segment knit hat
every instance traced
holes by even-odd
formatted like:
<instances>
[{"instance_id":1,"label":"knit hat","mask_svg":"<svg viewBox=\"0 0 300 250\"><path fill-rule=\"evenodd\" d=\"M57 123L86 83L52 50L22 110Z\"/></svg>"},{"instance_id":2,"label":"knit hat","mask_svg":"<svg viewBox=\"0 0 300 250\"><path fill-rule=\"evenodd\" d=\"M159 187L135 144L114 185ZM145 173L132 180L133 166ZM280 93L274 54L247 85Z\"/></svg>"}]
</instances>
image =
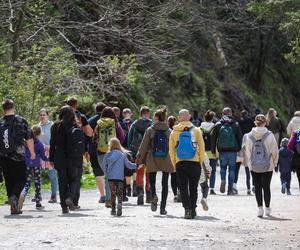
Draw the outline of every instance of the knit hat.
<instances>
[{"instance_id":1,"label":"knit hat","mask_svg":"<svg viewBox=\"0 0 300 250\"><path fill-rule=\"evenodd\" d=\"M288 138L283 138L281 141L281 145L279 146L283 147L287 147L289 140Z\"/></svg>"}]
</instances>

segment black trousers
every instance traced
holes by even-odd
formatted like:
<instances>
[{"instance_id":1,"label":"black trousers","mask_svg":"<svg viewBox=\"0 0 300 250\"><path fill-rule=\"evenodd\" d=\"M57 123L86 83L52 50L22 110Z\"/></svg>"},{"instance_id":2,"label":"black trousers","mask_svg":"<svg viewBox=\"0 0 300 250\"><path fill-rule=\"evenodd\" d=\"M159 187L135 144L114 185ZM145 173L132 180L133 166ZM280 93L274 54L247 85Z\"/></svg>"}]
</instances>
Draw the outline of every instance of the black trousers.
<instances>
[{"instance_id":1,"label":"black trousers","mask_svg":"<svg viewBox=\"0 0 300 250\"><path fill-rule=\"evenodd\" d=\"M4 178L6 187L7 195L7 197L16 196L17 200L19 197L21 192L25 185L26 181L26 166L25 161L15 161L7 157L0 157L0 164L2 168Z\"/></svg>"},{"instance_id":2,"label":"black trousers","mask_svg":"<svg viewBox=\"0 0 300 250\"><path fill-rule=\"evenodd\" d=\"M248 167L245 167L246 177L246 185L248 190L250 190L251 186L250 185L250 171ZM241 162L237 162L236 165L235 172L235 176L234 183L237 184L238 180L239 173L241 165Z\"/></svg>"},{"instance_id":3,"label":"black trousers","mask_svg":"<svg viewBox=\"0 0 300 250\"><path fill-rule=\"evenodd\" d=\"M176 172L178 177L179 185L179 189L180 189L183 206L186 209L195 209L197 206L198 190L198 186L201 172L201 168L200 163L189 161L181 161L176 164Z\"/></svg>"},{"instance_id":4,"label":"black trousers","mask_svg":"<svg viewBox=\"0 0 300 250\"><path fill-rule=\"evenodd\" d=\"M3 181L3 171L1 165L0 166L0 183L4 182Z\"/></svg>"},{"instance_id":5,"label":"black trousers","mask_svg":"<svg viewBox=\"0 0 300 250\"><path fill-rule=\"evenodd\" d=\"M178 193L178 183L177 176L176 172L172 173L171 174L171 185L174 196L176 196Z\"/></svg>"},{"instance_id":6,"label":"black trousers","mask_svg":"<svg viewBox=\"0 0 300 250\"><path fill-rule=\"evenodd\" d=\"M76 187L74 200L74 204L77 205L79 204L80 194L81 180L83 172L82 163L80 167L78 165L78 169L77 172L78 172L76 180L77 184Z\"/></svg>"},{"instance_id":7,"label":"black trousers","mask_svg":"<svg viewBox=\"0 0 300 250\"><path fill-rule=\"evenodd\" d=\"M161 209L165 209L167 200L168 192L168 183L169 173L167 172L163 172L162 177L162 185L161 202L160 207ZM157 196L156 191L156 180L157 172L156 172L149 173L150 190L151 194L152 197Z\"/></svg>"},{"instance_id":8,"label":"black trousers","mask_svg":"<svg viewBox=\"0 0 300 250\"><path fill-rule=\"evenodd\" d=\"M82 168L82 158L75 158L73 159L68 159L64 165L58 167L57 170L58 174L59 192L60 196L61 206L63 209L67 208L65 201L67 198L71 198L75 204L76 194L78 198L78 179L79 173Z\"/></svg>"},{"instance_id":9,"label":"black trousers","mask_svg":"<svg viewBox=\"0 0 300 250\"><path fill-rule=\"evenodd\" d=\"M265 202L265 206L268 207L270 206L271 195L270 186L273 173L272 171L262 173L258 173L251 171L252 176L255 188L255 195L258 207L264 206L263 205L263 198Z\"/></svg>"}]
</instances>

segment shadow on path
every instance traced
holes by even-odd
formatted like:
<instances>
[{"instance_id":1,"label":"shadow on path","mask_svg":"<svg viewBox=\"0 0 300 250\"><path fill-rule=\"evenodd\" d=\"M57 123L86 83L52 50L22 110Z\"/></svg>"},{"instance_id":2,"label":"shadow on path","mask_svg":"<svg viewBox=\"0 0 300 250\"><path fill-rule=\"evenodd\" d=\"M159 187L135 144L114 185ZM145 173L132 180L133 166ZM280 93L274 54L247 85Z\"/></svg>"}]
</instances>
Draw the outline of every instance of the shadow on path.
<instances>
[{"instance_id":1,"label":"shadow on path","mask_svg":"<svg viewBox=\"0 0 300 250\"><path fill-rule=\"evenodd\" d=\"M35 217L31 215L7 215L3 217L6 219L39 219L44 217L40 215L40 216Z\"/></svg>"},{"instance_id":2,"label":"shadow on path","mask_svg":"<svg viewBox=\"0 0 300 250\"><path fill-rule=\"evenodd\" d=\"M270 216L261 218L263 220L278 221L291 221L292 219L285 218L281 218L273 216Z\"/></svg>"},{"instance_id":3,"label":"shadow on path","mask_svg":"<svg viewBox=\"0 0 300 250\"><path fill-rule=\"evenodd\" d=\"M221 220L217 218L212 216L197 216L193 219L191 219L192 222L192 220L209 221L213 222L217 221L219 221ZM155 218L159 218L174 219L179 219L186 220L183 216L179 217L180 216L166 215L167 216L159 215L154 215Z\"/></svg>"},{"instance_id":4,"label":"shadow on path","mask_svg":"<svg viewBox=\"0 0 300 250\"><path fill-rule=\"evenodd\" d=\"M61 217L76 217L74 218L79 217L95 217L95 215L91 215L79 213L67 213L69 214L63 214L58 216Z\"/></svg>"}]
</instances>

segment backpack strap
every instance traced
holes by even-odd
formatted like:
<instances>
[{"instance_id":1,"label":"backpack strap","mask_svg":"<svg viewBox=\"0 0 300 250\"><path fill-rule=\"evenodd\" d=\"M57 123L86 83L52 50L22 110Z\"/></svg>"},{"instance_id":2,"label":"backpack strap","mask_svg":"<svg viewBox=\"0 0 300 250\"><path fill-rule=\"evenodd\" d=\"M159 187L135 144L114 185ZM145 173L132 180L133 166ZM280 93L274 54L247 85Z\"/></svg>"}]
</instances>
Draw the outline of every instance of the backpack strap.
<instances>
[{"instance_id":1,"label":"backpack strap","mask_svg":"<svg viewBox=\"0 0 300 250\"><path fill-rule=\"evenodd\" d=\"M269 135L273 133L270 131L269 131L265 133L261 140L262 140L263 143Z\"/></svg>"},{"instance_id":2,"label":"backpack strap","mask_svg":"<svg viewBox=\"0 0 300 250\"><path fill-rule=\"evenodd\" d=\"M196 126L193 126L189 127L185 127L183 131L188 131L189 132Z\"/></svg>"}]
</instances>

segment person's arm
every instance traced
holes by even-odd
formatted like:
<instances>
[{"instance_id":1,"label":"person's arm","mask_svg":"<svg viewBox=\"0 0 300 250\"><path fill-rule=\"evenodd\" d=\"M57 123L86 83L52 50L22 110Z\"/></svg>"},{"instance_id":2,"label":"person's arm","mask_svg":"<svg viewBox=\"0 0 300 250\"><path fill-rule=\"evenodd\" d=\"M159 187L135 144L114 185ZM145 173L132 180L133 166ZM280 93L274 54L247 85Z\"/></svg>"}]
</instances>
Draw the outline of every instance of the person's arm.
<instances>
[{"instance_id":1,"label":"person's arm","mask_svg":"<svg viewBox=\"0 0 300 250\"><path fill-rule=\"evenodd\" d=\"M292 131L293 133L292 128L292 122L290 121L288 125L286 131L287 129L287 136L290 137L292 136Z\"/></svg>"},{"instance_id":2,"label":"person's arm","mask_svg":"<svg viewBox=\"0 0 300 250\"><path fill-rule=\"evenodd\" d=\"M135 121L131 126L128 134L127 146L129 149L132 142L134 133L135 133Z\"/></svg>"},{"instance_id":3,"label":"person's arm","mask_svg":"<svg viewBox=\"0 0 300 250\"><path fill-rule=\"evenodd\" d=\"M30 152L30 159L33 160L37 157L36 156L34 149L34 143L33 139L28 139L27 141L26 139L26 144Z\"/></svg>"},{"instance_id":4,"label":"person's arm","mask_svg":"<svg viewBox=\"0 0 300 250\"><path fill-rule=\"evenodd\" d=\"M174 131L172 131L169 139L169 152L170 158L174 168L176 167L176 148L177 138L175 138L176 136Z\"/></svg>"},{"instance_id":5,"label":"person's arm","mask_svg":"<svg viewBox=\"0 0 300 250\"><path fill-rule=\"evenodd\" d=\"M145 133L142 141L137 154L136 156L136 160L137 164L141 164L145 156L148 151L150 143L151 143L150 136L150 131L148 128Z\"/></svg>"},{"instance_id":6,"label":"person's arm","mask_svg":"<svg viewBox=\"0 0 300 250\"><path fill-rule=\"evenodd\" d=\"M242 131L240 125L237 123L236 124L236 129L238 144L238 152L242 147L243 136Z\"/></svg>"},{"instance_id":7,"label":"person's arm","mask_svg":"<svg viewBox=\"0 0 300 250\"><path fill-rule=\"evenodd\" d=\"M85 135L89 137L92 137L93 135L93 130L89 124L88 124L84 126L82 126L82 129Z\"/></svg>"},{"instance_id":8,"label":"person's arm","mask_svg":"<svg viewBox=\"0 0 300 250\"><path fill-rule=\"evenodd\" d=\"M218 129L219 129L218 125L217 125L213 127L211 133L211 151L214 155L216 152L217 141L218 133Z\"/></svg>"},{"instance_id":9,"label":"person's arm","mask_svg":"<svg viewBox=\"0 0 300 250\"><path fill-rule=\"evenodd\" d=\"M123 144L125 140L125 135L123 130L119 122L116 124L116 135L119 140L121 144Z\"/></svg>"},{"instance_id":10,"label":"person's arm","mask_svg":"<svg viewBox=\"0 0 300 250\"><path fill-rule=\"evenodd\" d=\"M270 151L274 165L276 168L278 161L279 157L279 153L277 141L276 140L274 134L270 134L269 137L270 137L269 141L270 141L269 145Z\"/></svg>"},{"instance_id":11,"label":"person's arm","mask_svg":"<svg viewBox=\"0 0 300 250\"><path fill-rule=\"evenodd\" d=\"M43 161L48 161L49 160L45 153L45 149L42 143L39 143L39 155Z\"/></svg>"},{"instance_id":12,"label":"person's arm","mask_svg":"<svg viewBox=\"0 0 300 250\"><path fill-rule=\"evenodd\" d=\"M204 162L205 158L205 146L201 130L198 128L194 129L196 130L196 136L197 144L199 148L198 152L200 161L200 165L201 164Z\"/></svg>"},{"instance_id":13,"label":"person's arm","mask_svg":"<svg viewBox=\"0 0 300 250\"><path fill-rule=\"evenodd\" d=\"M293 132L293 133L289 140L288 145L288 149L292 151L294 151L296 146L297 137L297 133L295 132Z\"/></svg>"},{"instance_id":14,"label":"person's arm","mask_svg":"<svg viewBox=\"0 0 300 250\"><path fill-rule=\"evenodd\" d=\"M129 169L136 169L137 165L134 163L133 163L130 161L129 160L126 154L124 154L124 165Z\"/></svg>"},{"instance_id":15,"label":"person's arm","mask_svg":"<svg viewBox=\"0 0 300 250\"><path fill-rule=\"evenodd\" d=\"M105 175L106 173L107 175L107 155L105 155L101 164L100 165L100 166L102 169Z\"/></svg>"}]
</instances>

